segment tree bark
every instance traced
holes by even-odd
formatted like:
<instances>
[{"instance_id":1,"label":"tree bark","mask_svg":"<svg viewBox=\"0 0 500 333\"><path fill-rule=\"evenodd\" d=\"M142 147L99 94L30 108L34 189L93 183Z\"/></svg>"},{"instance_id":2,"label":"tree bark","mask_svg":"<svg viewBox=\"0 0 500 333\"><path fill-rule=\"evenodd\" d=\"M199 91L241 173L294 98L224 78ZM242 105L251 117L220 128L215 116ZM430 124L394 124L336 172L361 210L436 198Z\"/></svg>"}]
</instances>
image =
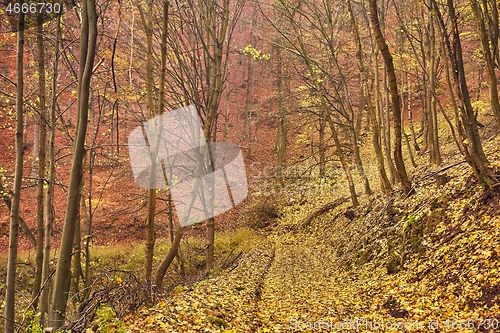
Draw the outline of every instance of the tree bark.
<instances>
[{"instance_id":1,"label":"tree bark","mask_svg":"<svg viewBox=\"0 0 500 333\"><path fill-rule=\"evenodd\" d=\"M388 166L389 175L390 183L395 185L397 172L396 170L390 152L390 147L388 144L386 136L387 131L385 129L389 124L384 124L388 120L384 120L385 116L381 106L381 94L378 63L378 48L376 44L373 53L374 72L375 94L374 98L375 100L375 113L379 120L378 123L381 135L380 137L381 147L384 151Z\"/></svg>"},{"instance_id":2,"label":"tree bark","mask_svg":"<svg viewBox=\"0 0 500 333\"><path fill-rule=\"evenodd\" d=\"M213 81L211 84L206 117L203 129L209 153L210 153L210 143L216 124L216 113L219 105L222 92L223 76L223 48L226 41L226 36L228 32L229 18L229 0L223 0L221 8L220 21L217 21L216 15L212 15L211 20L206 22L207 28L212 30L208 32L212 39L211 44L213 43L213 54L210 54L210 50L206 48L204 49L206 59L213 59ZM215 218L213 217L207 220L207 243L206 256L207 272L210 271L213 265L214 255L215 227ZM211 159L212 173L214 170L214 163ZM219 30L214 29L218 26Z\"/></svg>"},{"instance_id":3,"label":"tree bark","mask_svg":"<svg viewBox=\"0 0 500 333\"><path fill-rule=\"evenodd\" d=\"M377 5L376 0L370 0L370 14L374 35L385 63L389 80L389 86L391 97L394 125L394 139L395 143L394 148L394 158L398 174L405 194L410 194L412 191L412 187L407 174L402 154L402 119L400 99L393 61L392 56L380 29L380 23L378 18Z\"/></svg>"},{"instance_id":4,"label":"tree bark","mask_svg":"<svg viewBox=\"0 0 500 333\"><path fill-rule=\"evenodd\" d=\"M168 268L178 253L185 226L189 218L190 213L196 198L198 195L199 188L201 184L201 180L200 176L203 172L204 164L204 160L201 156L197 156L197 165L195 173L195 179L185 209L181 214L179 221L180 225L177 229L170 249L158 268L155 275L155 286L158 291L162 289L164 277Z\"/></svg>"},{"instance_id":5,"label":"tree bark","mask_svg":"<svg viewBox=\"0 0 500 333\"><path fill-rule=\"evenodd\" d=\"M42 281L47 283L41 292L40 301L40 323L45 327L45 321L49 306L49 285L47 280L50 275L50 259L52 224L54 218L53 213L54 184L55 182L55 140L56 118L57 86L57 82L59 58L60 30L60 23L61 17L58 16L55 35L55 56L52 82L51 103L50 113L48 123L48 165L47 188L45 196L44 223L45 223L42 274Z\"/></svg>"},{"instance_id":6,"label":"tree bark","mask_svg":"<svg viewBox=\"0 0 500 333\"><path fill-rule=\"evenodd\" d=\"M161 290L163 286L163 280L167 270L173 260L178 254L180 246L180 242L182 238L185 227L179 226L176 231L175 236L172 243L168 253L167 254L156 271L155 278L155 285L158 290Z\"/></svg>"},{"instance_id":7,"label":"tree bark","mask_svg":"<svg viewBox=\"0 0 500 333\"><path fill-rule=\"evenodd\" d=\"M492 110L499 126L500 124L500 106L498 92L497 80L495 70L495 60L494 56L495 50L495 40L490 40L486 29L485 20L488 20L487 9L486 7L484 14L477 0L470 0L472 10L477 27L478 34L480 39L483 53L483 58L485 62L488 75L488 84L490 95L490 101ZM493 50L490 49L490 41L493 47ZM498 29L498 24L496 28ZM498 44L498 37L497 42Z\"/></svg>"},{"instance_id":8,"label":"tree bark","mask_svg":"<svg viewBox=\"0 0 500 333\"><path fill-rule=\"evenodd\" d=\"M436 104L437 106L436 91L436 60L438 56L436 49L435 33L434 24L432 18L432 11L429 11L426 38L427 57L428 61L427 76L427 110L428 129L427 133L430 150L430 163L433 165L440 165L442 161L439 144L438 124Z\"/></svg>"},{"instance_id":9,"label":"tree bark","mask_svg":"<svg viewBox=\"0 0 500 333\"><path fill-rule=\"evenodd\" d=\"M354 183L350 169L345 157L338 135L335 125L333 121L329 112L325 110L325 115L330 127L334 141L337 151L337 155L339 158L347 179L352 203L353 207L359 206L359 201L358 201ZM326 103L323 102L322 108L326 108Z\"/></svg>"},{"instance_id":10,"label":"tree bark","mask_svg":"<svg viewBox=\"0 0 500 333\"><path fill-rule=\"evenodd\" d=\"M460 116L459 133L465 139L463 149L466 160L473 170L478 179L484 184L490 188L494 188L498 181L487 167L489 163L484 152L479 134L477 122L473 111L466 79L461 46L460 35L454 4L452 0L447 0L448 13L451 20L453 43L450 40L443 17L435 0L432 0L431 4L434 9L436 19L440 29L446 51L447 57L451 64L451 70L457 99L460 104L457 106Z\"/></svg>"},{"instance_id":11,"label":"tree bark","mask_svg":"<svg viewBox=\"0 0 500 333\"><path fill-rule=\"evenodd\" d=\"M358 138L354 122L355 122L355 114L353 109L352 102L349 89L347 80L340 67L337 57L336 52L332 46L330 46L330 55L333 61L335 67L342 83L344 89L345 101L344 103L341 103L341 108L345 110L348 115L350 115L349 125L351 132L351 143L353 151L354 159L358 173L362 181L364 186L364 193L371 196L372 192L362 161L358 142ZM340 95L336 92L336 88L333 89L340 99ZM359 114L358 117L362 117Z\"/></svg>"},{"instance_id":12,"label":"tree bark","mask_svg":"<svg viewBox=\"0 0 500 333\"><path fill-rule=\"evenodd\" d=\"M18 28L16 68L17 72L16 85L16 122L15 145L16 152L15 169L12 205L10 215L9 244L6 285L5 310L5 333L15 333L15 294L16 290L15 286L16 278L18 247L19 211L21 195L21 188L23 172L23 158L24 154L23 143L23 132L24 128L23 124L24 84L24 49L25 39L24 35L25 25L25 15L20 11L18 18ZM21 7L25 1L21 0L20 3Z\"/></svg>"},{"instance_id":13,"label":"tree bark","mask_svg":"<svg viewBox=\"0 0 500 333\"><path fill-rule=\"evenodd\" d=\"M82 4L82 20L80 46L80 61L78 91L78 114L72 164L71 168L65 217L57 266L54 279L52 298L49 314L49 324L53 327L60 328L64 321L71 278L71 272L70 267L76 220L79 208L79 195L83 164L82 164L85 153L85 141L87 130L89 107L90 84L96 50L97 30L97 17L95 0L84 0Z\"/></svg>"},{"instance_id":14,"label":"tree bark","mask_svg":"<svg viewBox=\"0 0 500 333\"><path fill-rule=\"evenodd\" d=\"M156 202L156 171L157 161L156 161L161 129L156 130L157 138L150 142L150 153L149 188L147 191L147 201L146 231L145 246L146 250L144 267L144 271L146 283L150 284L152 280L153 260L155 241L155 224ZM142 23L146 33L146 42L147 46L146 59L146 83L147 107L150 119L154 118L158 114L155 110L153 94L154 86L153 57L153 0L147 0L147 16L145 17L141 5L138 6Z\"/></svg>"},{"instance_id":15,"label":"tree bark","mask_svg":"<svg viewBox=\"0 0 500 333\"><path fill-rule=\"evenodd\" d=\"M287 122L286 118L288 105L287 101L289 96L286 82L284 82L287 78L287 67L285 67L285 63L282 52L282 50L279 45L276 49L277 59L277 72L278 74L276 78L278 90L279 121L276 147L277 153L277 176L276 181L279 186L284 187L284 182L283 175L286 158L287 142Z\"/></svg>"},{"instance_id":16,"label":"tree bark","mask_svg":"<svg viewBox=\"0 0 500 333\"><path fill-rule=\"evenodd\" d=\"M38 67L39 77L38 88L39 108L37 117L39 122L38 148L37 159L37 176L38 180L37 189L37 235L36 258L36 271L33 290L34 306L36 310L38 307L38 297L40 290L42 280L43 260L44 217L44 186L46 151L46 125L47 119L46 96L45 60L45 54L43 37L43 18L42 14L37 14L37 38L38 60Z\"/></svg>"},{"instance_id":17,"label":"tree bark","mask_svg":"<svg viewBox=\"0 0 500 333\"><path fill-rule=\"evenodd\" d=\"M255 75L254 71L255 63L254 65L255 60L252 56L248 56L247 73L247 77L245 97L245 107L244 109L245 115L243 131L243 140L248 139L248 144L250 147L252 139L251 136L250 120L252 116L254 101ZM251 21L250 34L249 40L252 47L255 47L255 42L254 29L256 25L257 13L256 7L254 7ZM248 158L251 158L251 154L248 154Z\"/></svg>"}]
</instances>

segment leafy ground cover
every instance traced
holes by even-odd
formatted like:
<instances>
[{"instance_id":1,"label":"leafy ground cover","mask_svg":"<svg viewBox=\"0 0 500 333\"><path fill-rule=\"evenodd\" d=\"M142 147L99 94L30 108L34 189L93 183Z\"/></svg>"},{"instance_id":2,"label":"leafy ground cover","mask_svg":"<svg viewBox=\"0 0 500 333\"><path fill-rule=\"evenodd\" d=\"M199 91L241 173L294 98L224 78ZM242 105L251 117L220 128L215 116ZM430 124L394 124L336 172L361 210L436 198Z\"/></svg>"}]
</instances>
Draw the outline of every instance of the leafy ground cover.
<instances>
[{"instance_id":1,"label":"leafy ground cover","mask_svg":"<svg viewBox=\"0 0 500 333\"><path fill-rule=\"evenodd\" d=\"M354 209L345 202L309 221L308 216L328 203L343 197L342 184L332 181L322 187L332 194L331 187L337 186L334 195L281 200L277 221L265 226L267 236L254 245L229 272L184 288L178 287L173 295L150 307L123 319L130 332L259 332L322 331L387 332L391 331L426 332L494 332L500 327L500 200L474 181L470 170L452 155L439 170L420 169L414 172L415 195L406 198L397 192L391 199L379 196L361 197L361 205ZM499 140L493 140L485 144L493 166L500 167ZM445 175L447 183L437 186L436 177Z\"/></svg>"}]
</instances>

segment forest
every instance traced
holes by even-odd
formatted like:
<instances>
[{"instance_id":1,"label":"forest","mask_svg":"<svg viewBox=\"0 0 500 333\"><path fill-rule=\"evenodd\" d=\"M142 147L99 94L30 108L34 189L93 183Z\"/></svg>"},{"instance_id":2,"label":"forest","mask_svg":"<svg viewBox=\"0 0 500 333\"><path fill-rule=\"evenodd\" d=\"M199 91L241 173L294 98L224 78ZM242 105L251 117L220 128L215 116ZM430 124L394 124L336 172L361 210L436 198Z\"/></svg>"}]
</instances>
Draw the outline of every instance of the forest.
<instances>
[{"instance_id":1,"label":"forest","mask_svg":"<svg viewBox=\"0 0 500 333\"><path fill-rule=\"evenodd\" d=\"M0 0L0 284L1 332L135 332L396 332L494 332L500 329L500 29L498 0L45 0Z\"/></svg>"}]
</instances>

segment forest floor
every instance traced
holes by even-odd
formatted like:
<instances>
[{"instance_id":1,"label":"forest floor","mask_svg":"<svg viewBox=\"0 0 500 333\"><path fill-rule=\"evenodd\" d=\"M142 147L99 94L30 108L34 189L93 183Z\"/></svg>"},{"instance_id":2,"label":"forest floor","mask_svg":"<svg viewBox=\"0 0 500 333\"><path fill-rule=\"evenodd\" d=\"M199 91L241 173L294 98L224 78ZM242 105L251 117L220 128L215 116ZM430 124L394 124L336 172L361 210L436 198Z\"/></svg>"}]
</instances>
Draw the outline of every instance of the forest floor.
<instances>
[{"instance_id":1,"label":"forest floor","mask_svg":"<svg viewBox=\"0 0 500 333\"><path fill-rule=\"evenodd\" d=\"M132 243L95 245L92 250L95 292L103 291L114 302L111 307L101 306L90 326L101 332L294 332L341 331L364 332L494 332L500 327L500 197L487 192L475 179L470 168L463 160L446 128L440 128L443 163L438 167L428 167L428 155L415 156L417 168L411 165L404 146L408 169L417 194L405 197L397 187L389 198L378 193L359 196L360 206L352 208L344 178L339 169L329 170L327 178L301 177L300 166L289 172L285 188L275 189L273 178L254 182L247 203L231 219L235 224L218 232L216 242L216 268L207 280L203 275L204 248L203 225L194 225L181 245L187 276L180 277L176 265L168 270L166 295L158 295L156 306L137 308L143 283L140 278L144 255L144 245ZM500 139L488 127L483 130L484 147L492 166L500 170ZM28 290L33 276L33 254L23 254L18 276L19 290ZM363 157L372 188L378 190L377 170L371 165L372 151L369 137L364 135ZM155 251L155 264L170 246L168 240L159 239ZM26 308L31 297L23 294L21 308ZM436 185L437 177L446 175L445 185ZM75 313L79 304L71 302L69 311ZM292 143L290 149L303 152L304 148ZM124 235L130 235L132 228L123 225ZM332 210L325 210L333 201L338 203ZM306 170L312 161L303 161ZM166 238L164 229L160 236Z\"/></svg>"},{"instance_id":2,"label":"forest floor","mask_svg":"<svg viewBox=\"0 0 500 333\"><path fill-rule=\"evenodd\" d=\"M500 209L499 196L491 194L475 181L471 170L458 154L450 153L443 147L444 163L438 168L421 167L412 171L416 194L408 197L397 191L389 199L377 194L360 197L360 207L352 208L347 200L323 214L319 214L328 203L347 196L345 183L337 179L308 181L308 188L322 188L324 195L288 197L284 195L268 196L258 192L254 199L257 211L268 211L270 202L278 207L278 218L270 219L254 232L255 241L251 249L221 275L185 287L179 286L172 295L162 300L156 305L125 317L121 323L124 332L292 332L296 331L409 332L493 332L500 328ZM492 165L500 170L500 140L497 136L484 144ZM435 179L439 175L446 175L446 184L437 186ZM417 164L424 165L425 155L418 157Z\"/></svg>"}]
</instances>

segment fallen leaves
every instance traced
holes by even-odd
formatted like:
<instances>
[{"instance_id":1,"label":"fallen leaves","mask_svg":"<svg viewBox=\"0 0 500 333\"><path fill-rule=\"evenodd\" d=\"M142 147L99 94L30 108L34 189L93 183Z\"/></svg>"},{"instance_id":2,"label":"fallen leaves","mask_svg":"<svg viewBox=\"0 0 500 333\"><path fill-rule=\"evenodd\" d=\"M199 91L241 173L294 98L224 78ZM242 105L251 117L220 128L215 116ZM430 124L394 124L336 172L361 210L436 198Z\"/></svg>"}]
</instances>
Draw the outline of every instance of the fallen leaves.
<instances>
[{"instance_id":1,"label":"fallen leaves","mask_svg":"<svg viewBox=\"0 0 500 333\"><path fill-rule=\"evenodd\" d=\"M313 211L336 199L331 197L324 197L304 203L298 199L281 208L282 216L266 239L243 256L237 268L225 275L198 283L188 290L181 290L152 308L143 310L129 322L131 332L261 332L313 331L318 328L346 327L357 332L381 331L378 325L416 332L463 332L488 331L500 317L500 229L499 200L484 193L481 187L470 180L471 171L466 168L454 168L449 170L450 181L443 186L435 186L431 180L417 184L417 194L408 199L394 198L389 202L377 195L361 198L361 204L352 220L341 214L344 207L340 206L323 215L304 228L300 228L302 221ZM389 274L386 266L391 257L397 262L398 268ZM346 193L338 192L339 198Z\"/></svg>"}]
</instances>

